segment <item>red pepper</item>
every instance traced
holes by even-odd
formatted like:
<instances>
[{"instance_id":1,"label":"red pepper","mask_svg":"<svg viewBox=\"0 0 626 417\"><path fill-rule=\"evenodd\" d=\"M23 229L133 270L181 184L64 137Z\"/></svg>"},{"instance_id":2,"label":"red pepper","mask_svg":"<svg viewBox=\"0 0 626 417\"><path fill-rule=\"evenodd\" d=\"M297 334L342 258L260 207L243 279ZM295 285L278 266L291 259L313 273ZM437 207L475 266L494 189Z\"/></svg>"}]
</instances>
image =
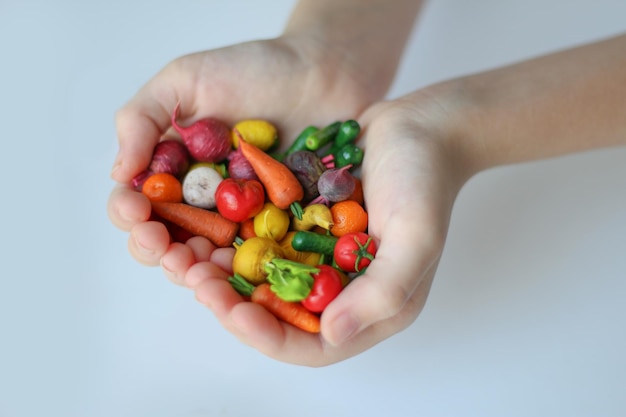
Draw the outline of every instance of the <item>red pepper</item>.
<instances>
[{"instance_id":1,"label":"red pepper","mask_svg":"<svg viewBox=\"0 0 626 417\"><path fill-rule=\"evenodd\" d=\"M321 313L326 307L343 289L343 274L333 267L323 264L314 267L309 265L284 259L274 258L264 266L267 273L267 280L271 285L271 289L281 299L292 302L299 302L308 310L315 313Z\"/></svg>"},{"instance_id":2,"label":"red pepper","mask_svg":"<svg viewBox=\"0 0 626 417\"><path fill-rule=\"evenodd\" d=\"M376 253L377 247L371 236L361 231L356 233L349 233L339 238L334 247L334 261L344 272L360 272L370 264Z\"/></svg>"},{"instance_id":3,"label":"red pepper","mask_svg":"<svg viewBox=\"0 0 626 417\"><path fill-rule=\"evenodd\" d=\"M334 268L328 265L323 264L316 266L320 271L312 275L314 280L309 295L300 303L308 310L317 313L321 313L332 300L336 298L343 289L342 278L339 272Z\"/></svg>"},{"instance_id":4,"label":"red pepper","mask_svg":"<svg viewBox=\"0 0 626 417\"><path fill-rule=\"evenodd\" d=\"M228 178L221 181L215 192L216 203L218 212L224 217L235 222L242 222L258 214L263 208L265 201L265 192L261 183L256 180L249 180Z\"/></svg>"}]
</instances>

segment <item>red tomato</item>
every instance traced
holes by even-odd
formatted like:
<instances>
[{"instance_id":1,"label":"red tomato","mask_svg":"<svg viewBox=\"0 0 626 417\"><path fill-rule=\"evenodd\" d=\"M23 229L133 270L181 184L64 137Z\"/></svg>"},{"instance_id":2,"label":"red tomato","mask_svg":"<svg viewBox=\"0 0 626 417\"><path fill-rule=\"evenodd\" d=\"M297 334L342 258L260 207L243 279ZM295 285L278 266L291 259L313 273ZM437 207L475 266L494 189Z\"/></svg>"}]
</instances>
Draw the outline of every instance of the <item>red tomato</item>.
<instances>
[{"instance_id":1,"label":"red tomato","mask_svg":"<svg viewBox=\"0 0 626 417\"><path fill-rule=\"evenodd\" d=\"M343 289L342 279L340 273L334 268L328 265L321 264L316 267L321 271L312 275L314 279L313 285L309 294L301 303L309 311L317 313L321 313L326 307Z\"/></svg>"},{"instance_id":2,"label":"red tomato","mask_svg":"<svg viewBox=\"0 0 626 417\"><path fill-rule=\"evenodd\" d=\"M261 183L256 180L246 180L240 179L228 178L221 181L215 192L216 204L218 212L224 217L235 222L242 222L254 216L262 210L265 202L265 192Z\"/></svg>"},{"instance_id":3,"label":"red tomato","mask_svg":"<svg viewBox=\"0 0 626 417\"><path fill-rule=\"evenodd\" d=\"M372 238L368 234L361 232L349 233L339 238L334 247L334 259L337 265L345 272L359 272L366 268L374 258L377 250L376 244Z\"/></svg>"}]
</instances>

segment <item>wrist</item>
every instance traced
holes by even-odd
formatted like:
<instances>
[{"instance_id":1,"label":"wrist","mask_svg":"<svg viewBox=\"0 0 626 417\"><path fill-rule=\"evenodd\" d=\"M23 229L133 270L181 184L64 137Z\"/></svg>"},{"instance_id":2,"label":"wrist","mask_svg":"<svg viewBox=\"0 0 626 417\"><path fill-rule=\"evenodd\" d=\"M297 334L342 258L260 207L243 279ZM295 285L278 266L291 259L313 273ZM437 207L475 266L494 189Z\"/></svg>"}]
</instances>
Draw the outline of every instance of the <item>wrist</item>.
<instances>
[{"instance_id":1,"label":"wrist","mask_svg":"<svg viewBox=\"0 0 626 417\"><path fill-rule=\"evenodd\" d=\"M393 78L393 73L386 74L377 70L351 54L350 48L315 32L288 30L274 40L291 50L308 69L317 76L321 83L334 91L341 90L342 94L351 95L354 99L363 103L363 108L368 105L383 98L392 82Z\"/></svg>"}]
</instances>

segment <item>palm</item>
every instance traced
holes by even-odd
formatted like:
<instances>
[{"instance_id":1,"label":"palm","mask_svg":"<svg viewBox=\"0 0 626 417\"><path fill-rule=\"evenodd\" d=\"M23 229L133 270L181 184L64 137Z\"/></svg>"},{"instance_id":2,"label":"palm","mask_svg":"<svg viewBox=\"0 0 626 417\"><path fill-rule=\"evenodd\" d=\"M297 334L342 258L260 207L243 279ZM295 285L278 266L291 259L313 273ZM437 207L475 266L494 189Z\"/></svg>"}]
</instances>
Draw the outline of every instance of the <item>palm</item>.
<instances>
[{"instance_id":1,"label":"palm","mask_svg":"<svg viewBox=\"0 0 626 417\"><path fill-rule=\"evenodd\" d=\"M332 340L338 337L334 321L342 311L351 311L370 325L347 343L334 347L326 344L317 336L305 334L278 322L257 306L245 303L232 291L218 274L213 273L214 279L204 279L212 273L201 266L189 274L191 280L202 282L196 288L198 298L211 306L224 325L245 341L268 355L284 361L310 365L325 365L355 355L408 326L418 315L426 300L444 242L451 208L460 184L450 168L450 162L439 139L419 122L418 114L409 115L406 108L397 108L393 105L381 104L370 109L362 119L365 129L364 145L366 150L362 172L366 202L370 218L368 231L380 241L378 253L366 274L353 281L327 309L323 316L323 336Z\"/></svg>"}]
</instances>

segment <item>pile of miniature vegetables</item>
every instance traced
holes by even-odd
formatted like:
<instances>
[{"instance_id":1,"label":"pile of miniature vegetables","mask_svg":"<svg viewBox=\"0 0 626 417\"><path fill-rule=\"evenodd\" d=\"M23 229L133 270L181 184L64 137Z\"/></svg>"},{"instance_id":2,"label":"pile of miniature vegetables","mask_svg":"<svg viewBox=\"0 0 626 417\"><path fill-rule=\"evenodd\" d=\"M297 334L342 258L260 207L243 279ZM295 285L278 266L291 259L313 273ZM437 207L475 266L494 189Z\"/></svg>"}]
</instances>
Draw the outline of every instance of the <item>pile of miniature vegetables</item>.
<instances>
[{"instance_id":1,"label":"pile of miniature vegetables","mask_svg":"<svg viewBox=\"0 0 626 417\"><path fill-rule=\"evenodd\" d=\"M323 127L307 126L286 151L278 152L278 130L269 121L255 119L242 120L231 126L216 118L203 118L185 127L177 122L180 103L172 112L171 123L182 140L166 139L156 145L149 167L132 180L133 187L147 196L152 206L152 218L165 224L173 240L183 242L193 236L203 236L219 247L235 246L230 282L235 290L250 300L263 306L278 318L305 331L316 333L320 331L320 314L351 280L363 273L376 254L377 245L367 231L367 214L364 205L361 181L353 171L363 160L363 149L356 144L361 128L355 120L337 121Z\"/></svg>"}]
</instances>

